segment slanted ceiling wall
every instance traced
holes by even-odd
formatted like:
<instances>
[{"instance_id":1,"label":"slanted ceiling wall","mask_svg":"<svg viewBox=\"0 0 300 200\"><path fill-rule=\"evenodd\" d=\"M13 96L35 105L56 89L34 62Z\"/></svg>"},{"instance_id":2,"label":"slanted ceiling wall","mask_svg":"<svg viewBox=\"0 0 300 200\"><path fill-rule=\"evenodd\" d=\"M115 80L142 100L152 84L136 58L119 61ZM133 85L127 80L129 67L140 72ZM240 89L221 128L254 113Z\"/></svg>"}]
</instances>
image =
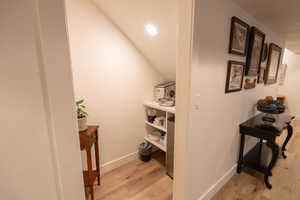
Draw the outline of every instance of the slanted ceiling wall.
<instances>
[{"instance_id":1,"label":"slanted ceiling wall","mask_svg":"<svg viewBox=\"0 0 300 200\"><path fill-rule=\"evenodd\" d=\"M177 1L171 0L93 0L98 7L102 10L104 14L110 18L113 22L152 64L164 77L170 80L175 80L176 60L177 34ZM158 30L158 35L155 37L150 37L145 31L145 25L150 23L156 26Z\"/></svg>"},{"instance_id":2,"label":"slanted ceiling wall","mask_svg":"<svg viewBox=\"0 0 300 200\"><path fill-rule=\"evenodd\" d=\"M152 100L154 85L163 80L162 76L158 73L148 61L114 25L111 21L106 18L97 7L88 0L67 0L67 10L68 24L75 91L76 99L84 98L89 112L88 121L89 124L100 125L100 135L101 163L104 172L114 167L135 157L138 146L143 140L145 131L143 102L147 100Z\"/></svg>"}]
</instances>

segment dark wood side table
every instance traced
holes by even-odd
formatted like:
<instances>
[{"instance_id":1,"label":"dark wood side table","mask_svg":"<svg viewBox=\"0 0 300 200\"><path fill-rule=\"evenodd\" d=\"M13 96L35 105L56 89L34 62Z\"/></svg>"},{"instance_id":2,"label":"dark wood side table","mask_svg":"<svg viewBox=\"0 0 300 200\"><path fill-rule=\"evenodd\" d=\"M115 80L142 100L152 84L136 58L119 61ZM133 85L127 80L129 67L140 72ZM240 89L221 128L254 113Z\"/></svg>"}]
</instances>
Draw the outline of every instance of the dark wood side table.
<instances>
[{"instance_id":1,"label":"dark wood side table","mask_svg":"<svg viewBox=\"0 0 300 200\"><path fill-rule=\"evenodd\" d=\"M264 180L267 187L271 190L272 186L269 181L269 176L272 176L272 170L275 165L278 158L280 149L278 144L276 142L276 138L282 134L283 130L287 129L288 133L284 143L281 149L282 155L286 160L287 157L284 152L286 151L286 146L291 138L293 134L293 128L291 125L291 123L294 118L293 116L283 114L279 115L275 115L276 121L275 123L269 124L263 121L262 119L265 114L260 114L256 116L241 124L240 123L240 128L241 140L239 157L238 166L237 172L240 173L243 168L246 167L262 172L265 176ZM245 135L251 136L260 139L260 140L244 157ZM272 158L269 164L265 167L262 163L262 150L265 148L270 148L272 152ZM264 139L266 142L265 144Z\"/></svg>"},{"instance_id":2,"label":"dark wood side table","mask_svg":"<svg viewBox=\"0 0 300 200\"><path fill-rule=\"evenodd\" d=\"M95 180L97 179L97 182L99 186L100 184L100 168L99 155L98 134L98 126L88 126L88 129L79 133L80 139L80 147L82 151L84 150L86 151L87 159L87 170L83 171L84 185L90 189L91 199L94 200L94 188L93 188ZM93 170L92 161L92 154L91 150L93 145L95 145L95 150L96 166L96 170Z\"/></svg>"}]
</instances>

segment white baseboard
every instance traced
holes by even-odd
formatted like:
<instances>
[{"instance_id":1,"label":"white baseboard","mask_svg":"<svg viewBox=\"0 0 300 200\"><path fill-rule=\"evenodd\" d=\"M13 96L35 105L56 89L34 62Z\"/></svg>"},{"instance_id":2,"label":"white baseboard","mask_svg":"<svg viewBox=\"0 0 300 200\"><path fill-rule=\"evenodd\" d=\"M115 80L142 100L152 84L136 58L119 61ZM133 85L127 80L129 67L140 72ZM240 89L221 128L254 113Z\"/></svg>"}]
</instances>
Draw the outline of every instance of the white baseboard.
<instances>
[{"instance_id":1,"label":"white baseboard","mask_svg":"<svg viewBox=\"0 0 300 200\"><path fill-rule=\"evenodd\" d=\"M198 200L209 200L225 185L233 176L236 172L237 168L237 164L236 164L229 170L213 185L209 188L207 192L202 195Z\"/></svg>"},{"instance_id":2,"label":"white baseboard","mask_svg":"<svg viewBox=\"0 0 300 200\"><path fill-rule=\"evenodd\" d=\"M128 154L119 158L106 163L100 166L101 170L100 170L102 175L109 172L110 171L119 167L129 162L138 158L138 152L135 152Z\"/></svg>"}]
</instances>

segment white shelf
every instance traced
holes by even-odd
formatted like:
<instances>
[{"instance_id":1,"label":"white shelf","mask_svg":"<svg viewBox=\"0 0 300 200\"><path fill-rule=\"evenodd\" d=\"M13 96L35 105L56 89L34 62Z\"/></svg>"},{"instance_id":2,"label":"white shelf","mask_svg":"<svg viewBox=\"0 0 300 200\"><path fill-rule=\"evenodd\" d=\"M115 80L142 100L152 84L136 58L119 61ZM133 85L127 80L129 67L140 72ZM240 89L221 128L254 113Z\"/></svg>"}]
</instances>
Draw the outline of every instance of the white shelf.
<instances>
[{"instance_id":1,"label":"white shelf","mask_svg":"<svg viewBox=\"0 0 300 200\"><path fill-rule=\"evenodd\" d=\"M155 141L154 141L147 137L143 138L150 143L154 145L163 151L166 152L166 147L165 147L161 144Z\"/></svg>"},{"instance_id":2,"label":"white shelf","mask_svg":"<svg viewBox=\"0 0 300 200\"><path fill-rule=\"evenodd\" d=\"M166 133L164 137L164 144L162 144L153 140L150 139L146 133L146 135L144 139L153 145L165 152L167 151L167 147L166 149L167 143L167 136L168 138L167 129L168 123L167 119L170 115L171 114L175 114L176 110L175 111L175 106L171 107L167 107L159 105L159 103L153 101L151 102L145 102L144 105L147 108L151 108L160 111L158 115L159 116L164 116L166 119L165 123L165 127L157 125L154 124L149 122L146 117L145 123L146 125L162 131ZM150 131L152 130L147 130Z\"/></svg>"},{"instance_id":3,"label":"white shelf","mask_svg":"<svg viewBox=\"0 0 300 200\"><path fill-rule=\"evenodd\" d=\"M155 102L151 101L153 102L145 102L144 105L148 107L160 110L171 113L175 114L176 111L175 106L171 107L167 107L159 105L159 103Z\"/></svg>"},{"instance_id":4,"label":"white shelf","mask_svg":"<svg viewBox=\"0 0 300 200\"><path fill-rule=\"evenodd\" d=\"M145 121L145 123L152 127L153 127L162 131L167 132L166 128L161 126L156 125L147 121Z\"/></svg>"}]
</instances>

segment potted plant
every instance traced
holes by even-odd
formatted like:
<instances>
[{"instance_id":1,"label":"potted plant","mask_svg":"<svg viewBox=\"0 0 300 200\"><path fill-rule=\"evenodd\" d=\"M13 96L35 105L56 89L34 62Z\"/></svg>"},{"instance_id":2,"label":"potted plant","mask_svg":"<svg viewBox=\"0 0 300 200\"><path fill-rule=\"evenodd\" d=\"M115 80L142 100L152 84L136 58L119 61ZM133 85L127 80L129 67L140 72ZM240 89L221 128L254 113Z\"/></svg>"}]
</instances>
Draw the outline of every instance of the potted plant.
<instances>
[{"instance_id":1,"label":"potted plant","mask_svg":"<svg viewBox=\"0 0 300 200\"><path fill-rule=\"evenodd\" d=\"M84 110L86 107L84 104L84 100L78 100L80 101L76 101L77 113L78 125L79 131L84 131L88 128L87 125L87 117L88 113Z\"/></svg>"}]
</instances>

